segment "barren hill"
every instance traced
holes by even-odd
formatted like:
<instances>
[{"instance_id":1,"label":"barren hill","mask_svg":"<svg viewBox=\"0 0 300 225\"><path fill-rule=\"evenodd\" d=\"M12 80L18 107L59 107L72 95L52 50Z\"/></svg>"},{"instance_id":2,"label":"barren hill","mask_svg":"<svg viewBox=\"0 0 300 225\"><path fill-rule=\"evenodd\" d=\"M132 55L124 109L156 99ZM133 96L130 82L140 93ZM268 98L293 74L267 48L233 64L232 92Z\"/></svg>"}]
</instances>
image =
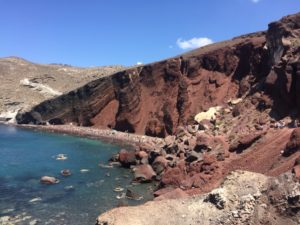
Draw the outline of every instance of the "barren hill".
<instances>
[{"instance_id":1,"label":"barren hill","mask_svg":"<svg viewBox=\"0 0 300 225\"><path fill-rule=\"evenodd\" d=\"M82 68L59 64L53 64L49 65L32 63L21 58L14 57L0 58L0 77L1 81L0 86L0 116L4 119L8 119L14 115L18 110L27 110L45 100L64 94L89 82L98 78L115 72L123 68L122 66L108 66L88 68Z\"/></svg>"}]
</instances>

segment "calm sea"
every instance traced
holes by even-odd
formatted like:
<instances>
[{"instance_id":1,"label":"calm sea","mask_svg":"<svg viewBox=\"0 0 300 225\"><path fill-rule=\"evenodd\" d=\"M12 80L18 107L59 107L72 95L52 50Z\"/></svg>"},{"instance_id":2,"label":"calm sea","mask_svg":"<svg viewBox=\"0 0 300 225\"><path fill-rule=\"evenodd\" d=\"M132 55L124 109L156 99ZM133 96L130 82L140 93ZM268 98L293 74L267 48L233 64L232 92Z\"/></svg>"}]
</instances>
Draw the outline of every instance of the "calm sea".
<instances>
[{"instance_id":1,"label":"calm sea","mask_svg":"<svg viewBox=\"0 0 300 225\"><path fill-rule=\"evenodd\" d=\"M91 224L95 224L95 218L100 214L113 207L126 204L132 205L139 204L152 198L149 190L151 186L145 184L139 185L130 185L131 173L129 170L117 167L111 168L103 168L99 167L99 163L106 164L110 157L115 153L119 151L120 147L116 145L109 144L99 141L65 135L27 130L9 126L0 125L0 217L6 218L10 217L12 221L18 221L11 224L51 224L55 225L66 224L76 224L80 225ZM123 194L120 192L115 192L113 188L121 186L125 192L127 188L144 196L143 201L137 201L125 199L118 200L115 196ZM44 185L39 182L40 177L45 175L57 177L61 182L54 185ZM71 169L72 175L68 177L64 177L60 175L60 171L64 169ZM56 160L57 154L63 154L68 158L65 160Z\"/></svg>"}]
</instances>

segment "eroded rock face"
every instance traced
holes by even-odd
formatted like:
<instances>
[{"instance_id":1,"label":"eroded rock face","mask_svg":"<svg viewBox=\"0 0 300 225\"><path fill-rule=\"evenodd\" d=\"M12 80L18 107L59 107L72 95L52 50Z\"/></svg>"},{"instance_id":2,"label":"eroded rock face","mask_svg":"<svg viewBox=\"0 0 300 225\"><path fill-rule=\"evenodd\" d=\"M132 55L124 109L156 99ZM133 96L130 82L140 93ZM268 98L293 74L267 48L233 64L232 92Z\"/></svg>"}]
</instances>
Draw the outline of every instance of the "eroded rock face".
<instances>
[{"instance_id":1,"label":"eroded rock face","mask_svg":"<svg viewBox=\"0 0 300 225\"><path fill-rule=\"evenodd\" d=\"M107 77L98 79L80 88L52 100L47 101L35 107L30 111L17 115L17 123L26 123L43 124L49 121L59 121L59 123L71 123L85 126L110 127L117 130L154 136L164 137L175 132L177 127L188 123L193 119L195 115L214 106L219 105L231 98L236 98L239 93L239 86L238 81L244 77L250 75L263 66L256 58L262 58L261 52L266 41L263 33L259 33L249 36L239 37L224 44L214 45L199 49L190 54L156 63L126 70ZM249 62L253 62L250 67L244 68Z\"/></svg>"},{"instance_id":2,"label":"eroded rock face","mask_svg":"<svg viewBox=\"0 0 300 225\"><path fill-rule=\"evenodd\" d=\"M210 45L190 52L178 57L147 65L128 69L100 79L93 81L78 89L33 107L31 111L19 113L17 117L17 123L26 123L43 124L47 122L56 123L71 123L83 126L107 127L122 131L160 137L174 134L177 127L184 125L192 125L196 116L223 105L231 99L238 99L247 95L260 112L271 108L272 116L278 119L287 115L295 109L300 111L299 88L300 67L299 60L300 14L295 14L284 18L277 22L270 24L267 32L256 33L235 38L227 42ZM232 112L235 117L239 117L246 109L244 104L235 104ZM202 119L214 120L214 113Z\"/></svg>"}]
</instances>

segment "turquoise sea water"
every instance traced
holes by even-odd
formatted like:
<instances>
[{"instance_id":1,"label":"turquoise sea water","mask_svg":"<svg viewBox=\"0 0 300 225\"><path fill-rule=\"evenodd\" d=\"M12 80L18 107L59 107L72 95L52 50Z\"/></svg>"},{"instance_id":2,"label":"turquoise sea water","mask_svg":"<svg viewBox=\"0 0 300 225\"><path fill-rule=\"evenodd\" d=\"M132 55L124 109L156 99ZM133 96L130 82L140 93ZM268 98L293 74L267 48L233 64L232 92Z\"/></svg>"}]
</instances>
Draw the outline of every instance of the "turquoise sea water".
<instances>
[{"instance_id":1,"label":"turquoise sea water","mask_svg":"<svg viewBox=\"0 0 300 225\"><path fill-rule=\"evenodd\" d=\"M95 218L101 213L113 207L124 204L135 205L152 198L149 190L152 187L148 185L130 185L131 173L129 170L117 167L111 168L103 168L99 167L99 163L107 163L112 154L118 152L120 147L116 145L108 144L95 140L64 135L27 130L9 126L0 125L0 217L7 216L17 216L21 214L32 217L27 221L20 222L17 224L28 224L28 221L36 219L39 224L51 224L55 225L66 224L82 225L89 224L95 224ZM120 200L116 199L116 195L121 194L114 191L115 186L120 186L124 188L124 192L128 188L144 196L143 201L137 201L125 199ZM44 185L39 182L40 177L45 175L58 177L60 183L53 185ZM68 177L64 177L59 174L62 169L71 169L72 175ZM60 161L55 159L57 154L65 154L68 160ZM90 172L83 173L79 171L86 168Z\"/></svg>"}]
</instances>

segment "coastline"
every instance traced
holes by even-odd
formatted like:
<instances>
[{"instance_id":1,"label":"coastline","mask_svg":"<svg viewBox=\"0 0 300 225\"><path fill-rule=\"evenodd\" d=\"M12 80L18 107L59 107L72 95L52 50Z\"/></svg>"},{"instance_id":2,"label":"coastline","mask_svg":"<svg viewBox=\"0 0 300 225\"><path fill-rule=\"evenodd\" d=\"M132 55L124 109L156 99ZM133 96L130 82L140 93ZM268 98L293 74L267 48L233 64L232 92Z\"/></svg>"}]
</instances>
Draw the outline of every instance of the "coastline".
<instances>
[{"instance_id":1,"label":"coastline","mask_svg":"<svg viewBox=\"0 0 300 225\"><path fill-rule=\"evenodd\" d=\"M165 141L162 138L152 137L144 135L135 134L122 132L111 129L102 129L90 127L82 127L71 125L28 125L9 123L0 123L1 124L11 126L38 131L43 131L53 133L70 135L92 139L100 140L108 143L115 144L122 146L138 147L145 144L156 145L161 144Z\"/></svg>"}]
</instances>

